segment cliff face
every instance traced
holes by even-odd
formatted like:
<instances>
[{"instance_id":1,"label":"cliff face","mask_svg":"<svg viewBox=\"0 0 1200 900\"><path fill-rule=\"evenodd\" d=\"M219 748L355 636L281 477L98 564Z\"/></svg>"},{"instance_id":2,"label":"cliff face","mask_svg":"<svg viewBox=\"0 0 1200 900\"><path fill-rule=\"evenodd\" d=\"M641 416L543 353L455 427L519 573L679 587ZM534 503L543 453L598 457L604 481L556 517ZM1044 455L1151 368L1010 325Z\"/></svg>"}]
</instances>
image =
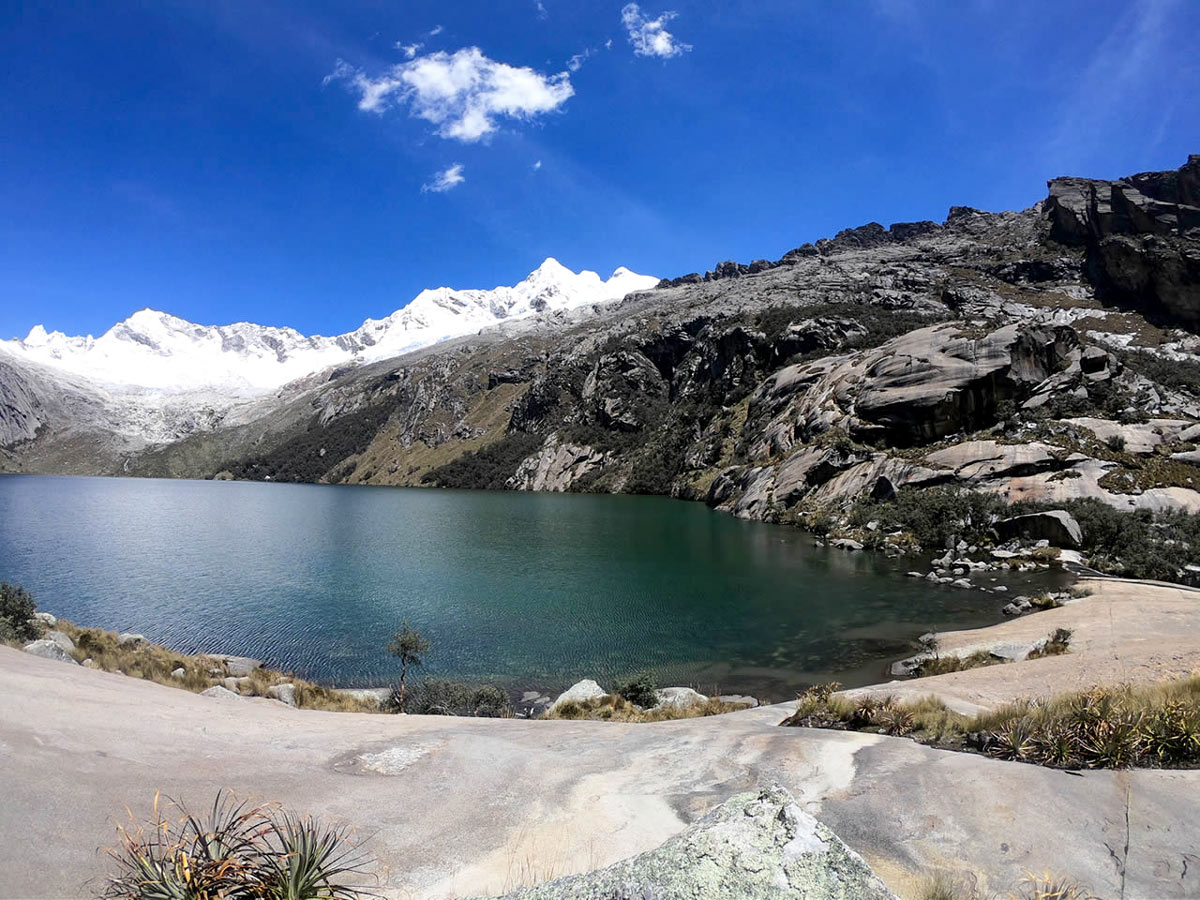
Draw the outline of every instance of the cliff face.
<instances>
[{"instance_id":1,"label":"cliff face","mask_svg":"<svg viewBox=\"0 0 1200 900\"><path fill-rule=\"evenodd\" d=\"M289 387L239 419L169 444L137 449L93 439L90 447L62 448L70 416L60 412L31 423L19 372L0 370L7 469L124 471L130 474L547 490L656 492L700 500L750 518L791 521L906 489L955 484L1019 499L1099 498L1118 508L1199 509L1200 326L1200 156L1181 169L1109 182L1057 178L1044 202L1021 213L991 213L955 206L944 223L870 224L792 251L777 261L727 262L604 306L521 322L348 372L335 371Z\"/></svg>"},{"instance_id":2,"label":"cliff face","mask_svg":"<svg viewBox=\"0 0 1200 900\"><path fill-rule=\"evenodd\" d=\"M1085 250L1088 275L1103 301L1136 309L1152 316L1177 321L1194 328L1200 321L1200 182L1200 155L1193 155L1179 171L1143 173L1114 182L1064 177L1051 182L1047 208L1051 225L1050 239Z\"/></svg>"}]
</instances>

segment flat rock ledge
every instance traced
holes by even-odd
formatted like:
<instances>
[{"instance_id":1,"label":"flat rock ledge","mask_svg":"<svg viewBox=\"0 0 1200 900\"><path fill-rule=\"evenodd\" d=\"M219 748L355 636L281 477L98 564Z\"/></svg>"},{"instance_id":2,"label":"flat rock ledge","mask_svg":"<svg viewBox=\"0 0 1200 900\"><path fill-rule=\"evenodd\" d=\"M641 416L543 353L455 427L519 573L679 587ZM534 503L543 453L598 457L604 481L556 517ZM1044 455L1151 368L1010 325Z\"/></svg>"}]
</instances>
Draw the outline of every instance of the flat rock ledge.
<instances>
[{"instance_id":1,"label":"flat rock ledge","mask_svg":"<svg viewBox=\"0 0 1200 900\"><path fill-rule=\"evenodd\" d=\"M715 900L775 900L788 897L806 900L898 900L857 853L847 847L833 832L801 809L786 790L779 786L734 797L658 848L588 874L571 876L507 894L502 900Z\"/></svg>"}]
</instances>

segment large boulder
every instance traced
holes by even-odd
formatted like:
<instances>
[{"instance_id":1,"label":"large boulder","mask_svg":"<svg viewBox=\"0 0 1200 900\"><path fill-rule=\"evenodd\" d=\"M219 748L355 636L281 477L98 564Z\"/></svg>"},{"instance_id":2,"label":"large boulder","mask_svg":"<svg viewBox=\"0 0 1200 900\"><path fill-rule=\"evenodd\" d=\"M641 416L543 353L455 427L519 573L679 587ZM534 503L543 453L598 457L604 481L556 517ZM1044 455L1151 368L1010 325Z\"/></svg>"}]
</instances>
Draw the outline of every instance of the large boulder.
<instances>
[{"instance_id":1,"label":"large boulder","mask_svg":"<svg viewBox=\"0 0 1200 900\"><path fill-rule=\"evenodd\" d=\"M578 682L566 691L559 695L550 706L548 711L553 712L567 702L584 703L607 696L607 692L602 689L596 681L589 679L585 679Z\"/></svg>"},{"instance_id":2,"label":"large boulder","mask_svg":"<svg viewBox=\"0 0 1200 900\"><path fill-rule=\"evenodd\" d=\"M296 691L295 685L291 683L270 686L267 690L268 696L281 702L290 707L294 707L296 703L295 695Z\"/></svg>"},{"instance_id":3,"label":"large boulder","mask_svg":"<svg viewBox=\"0 0 1200 900\"><path fill-rule=\"evenodd\" d=\"M66 634L57 630L50 630L44 634L43 639L53 641L59 645L65 652L72 653L76 648L74 641Z\"/></svg>"},{"instance_id":4,"label":"large boulder","mask_svg":"<svg viewBox=\"0 0 1200 900\"><path fill-rule=\"evenodd\" d=\"M1082 534L1079 524L1070 514L1063 510L1052 510L1002 519L996 523L996 530L1002 540L1017 538L1028 540L1047 540L1052 545L1060 548L1079 549L1082 545Z\"/></svg>"},{"instance_id":5,"label":"large boulder","mask_svg":"<svg viewBox=\"0 0 1200 900\"><path fill-rule=\"evenodd\" d=\"M724 803L658 848L591 873L567 877L505 895L505 900L686 900L893 900L897 899L859 855L844 844L832 831L802 810L784 788L775 787L756 793L741 794Z\"/></svg>"},{"instance_id":6,"label":"large boulder","mask_svg":"<svg viewBox=\"0 0 1200 900\"><path fill-rule=\"evenodd\" d=\"M261 667L263 662L254 658L217 654L210 654L209 658L222 665L228 674L235 677L246 677L251 675L253 671Z\"/></svg>"},{"instance_id":7,"label":"large boulder","mask_svg":"<svg viewBox=\"0 0 1200 900\"><path fill-rule=\"evenodd\" d=\"M78 665L77 661L72 658L66 649L54 639L44 638L24 645L23 650L32 655L47 659L64 662L74 665Z\"/></svg>"},{"instance_id":8,"label":"large boulder","mask_svg":"<svg viewBox=\"0 0 1200 900\"><path fill-rule=\"evenodd\" d=\"M704 705L708 702L709 698L689 687L670 687L657 690L657 707L685 710Z\"/></svg>"}]
</instances>

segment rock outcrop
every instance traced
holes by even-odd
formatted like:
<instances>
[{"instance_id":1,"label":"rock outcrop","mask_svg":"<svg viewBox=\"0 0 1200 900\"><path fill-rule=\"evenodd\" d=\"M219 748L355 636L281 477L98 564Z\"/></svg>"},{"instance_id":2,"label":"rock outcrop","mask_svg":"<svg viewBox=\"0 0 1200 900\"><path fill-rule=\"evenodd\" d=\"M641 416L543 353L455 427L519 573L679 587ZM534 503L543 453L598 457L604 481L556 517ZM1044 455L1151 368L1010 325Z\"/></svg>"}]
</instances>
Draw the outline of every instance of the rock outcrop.
<instances>
[{"instance_id":1,"label":"rock outcrop","mask_svg":"<svg viewBox=\"0 0 1200 900\"><path fill-rule=\"evenodd\" d=\"M859 855L844 844L832 831L801 809L786 790L776 787L756 793L743 794L730 799L659 848L592 873L568 877L505 895L504 900L735 900L897 900Z\"/></svg>"},{"instance_id":2,"label":"rock outcrop","mask_svg":"<svg viewBox=\"0 0 1200 900\"><path fill-rule=\"evenodd\" d=\"M1002 540L1017 538L1036 541L1043 540L1048 541L1050 545L1062 548L1076 549L1082 546L1082 533L1078 523L1068 512L1061 510L1051 510L1042 512L1001 519L995 526L998 533Z\"/></svg>"},{"instance_id":3,"label":"rock outcrop","mask_svg":"<svg viewBox=\"0 0 1200 900\"><path fill-rule=\"evenodd\" d=\"M786 367L767 378L751 400L750 417L767 421L755 450L771 455L788 451L797 443L807 442L832 429L843 429L849 436L870 443L907 446L936 440L952 433L974 430L995 422L999 405L1004 401L1023 402L1050 376L1067 369L1079 359L1078 338L1072 328L1013 324L977 337L955 324L916 329L873 350Z\"/></svg>"},{"instance_id":4,"label":"rock outcrop","mask_svg":"<svg viewBox=\"0 0 1200 900\"><path fill-rule=\"evenodd\" d=\"M1061 178L1050 181L1047 211L1051 226L1050 237L1063 244L1087 249L1087 272L1104 300L1168 317L1192 326L1200 324L1200 155L1193 155L1179 171L1143 173L1113 182L1079 178Z\"/></svg>"}]
</instances>

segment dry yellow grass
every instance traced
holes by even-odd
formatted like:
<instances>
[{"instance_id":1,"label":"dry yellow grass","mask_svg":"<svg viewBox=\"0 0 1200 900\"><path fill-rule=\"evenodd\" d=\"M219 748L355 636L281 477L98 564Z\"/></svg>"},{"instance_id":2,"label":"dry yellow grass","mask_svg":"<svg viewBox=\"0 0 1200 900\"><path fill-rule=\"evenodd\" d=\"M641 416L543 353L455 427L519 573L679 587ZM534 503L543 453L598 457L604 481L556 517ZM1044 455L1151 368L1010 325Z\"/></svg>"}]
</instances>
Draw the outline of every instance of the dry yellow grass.
<instances>
[{"instance_id":1,"label":"dry yellow grass","mask_svg":"<svg viewBox=\"0 0 1200 900\"><path fill-rule=\"evenodd\" d=\"M731 704L710 698L706 703L685 708L663 707L644 709L633 704L620 695L607 695L595 700L583 702L568 701L553 711L546 714L545 719L596 720L637 723L647 723L717 715L747 708L745 704Z\"/></svg>"},{"instance_id":2,"label":"dry yellow grass","mask_svg":"<svg viewBox=\"0 0 1200 900\"><path fill-rule=\"evenodd\" d=\"M95 669L114 672L197 693L214 686L226 686L226 679L231 677L226 664L218 657L182 654L149 642L121 645L117 634L100 629L80 627L60 618L56 628L74 640L76 648L72 656L79 662L90 659ZM269 689L276 685L289 683L295 686L295 705L300 708L359 712L378 712L378 704L362 701L346 693L329 689L279 671L260 668L237 680L237 693L246 696L267 697ZM181 678L171 674L181 668L185 671Z\"/></svg>"}]
</instances>

